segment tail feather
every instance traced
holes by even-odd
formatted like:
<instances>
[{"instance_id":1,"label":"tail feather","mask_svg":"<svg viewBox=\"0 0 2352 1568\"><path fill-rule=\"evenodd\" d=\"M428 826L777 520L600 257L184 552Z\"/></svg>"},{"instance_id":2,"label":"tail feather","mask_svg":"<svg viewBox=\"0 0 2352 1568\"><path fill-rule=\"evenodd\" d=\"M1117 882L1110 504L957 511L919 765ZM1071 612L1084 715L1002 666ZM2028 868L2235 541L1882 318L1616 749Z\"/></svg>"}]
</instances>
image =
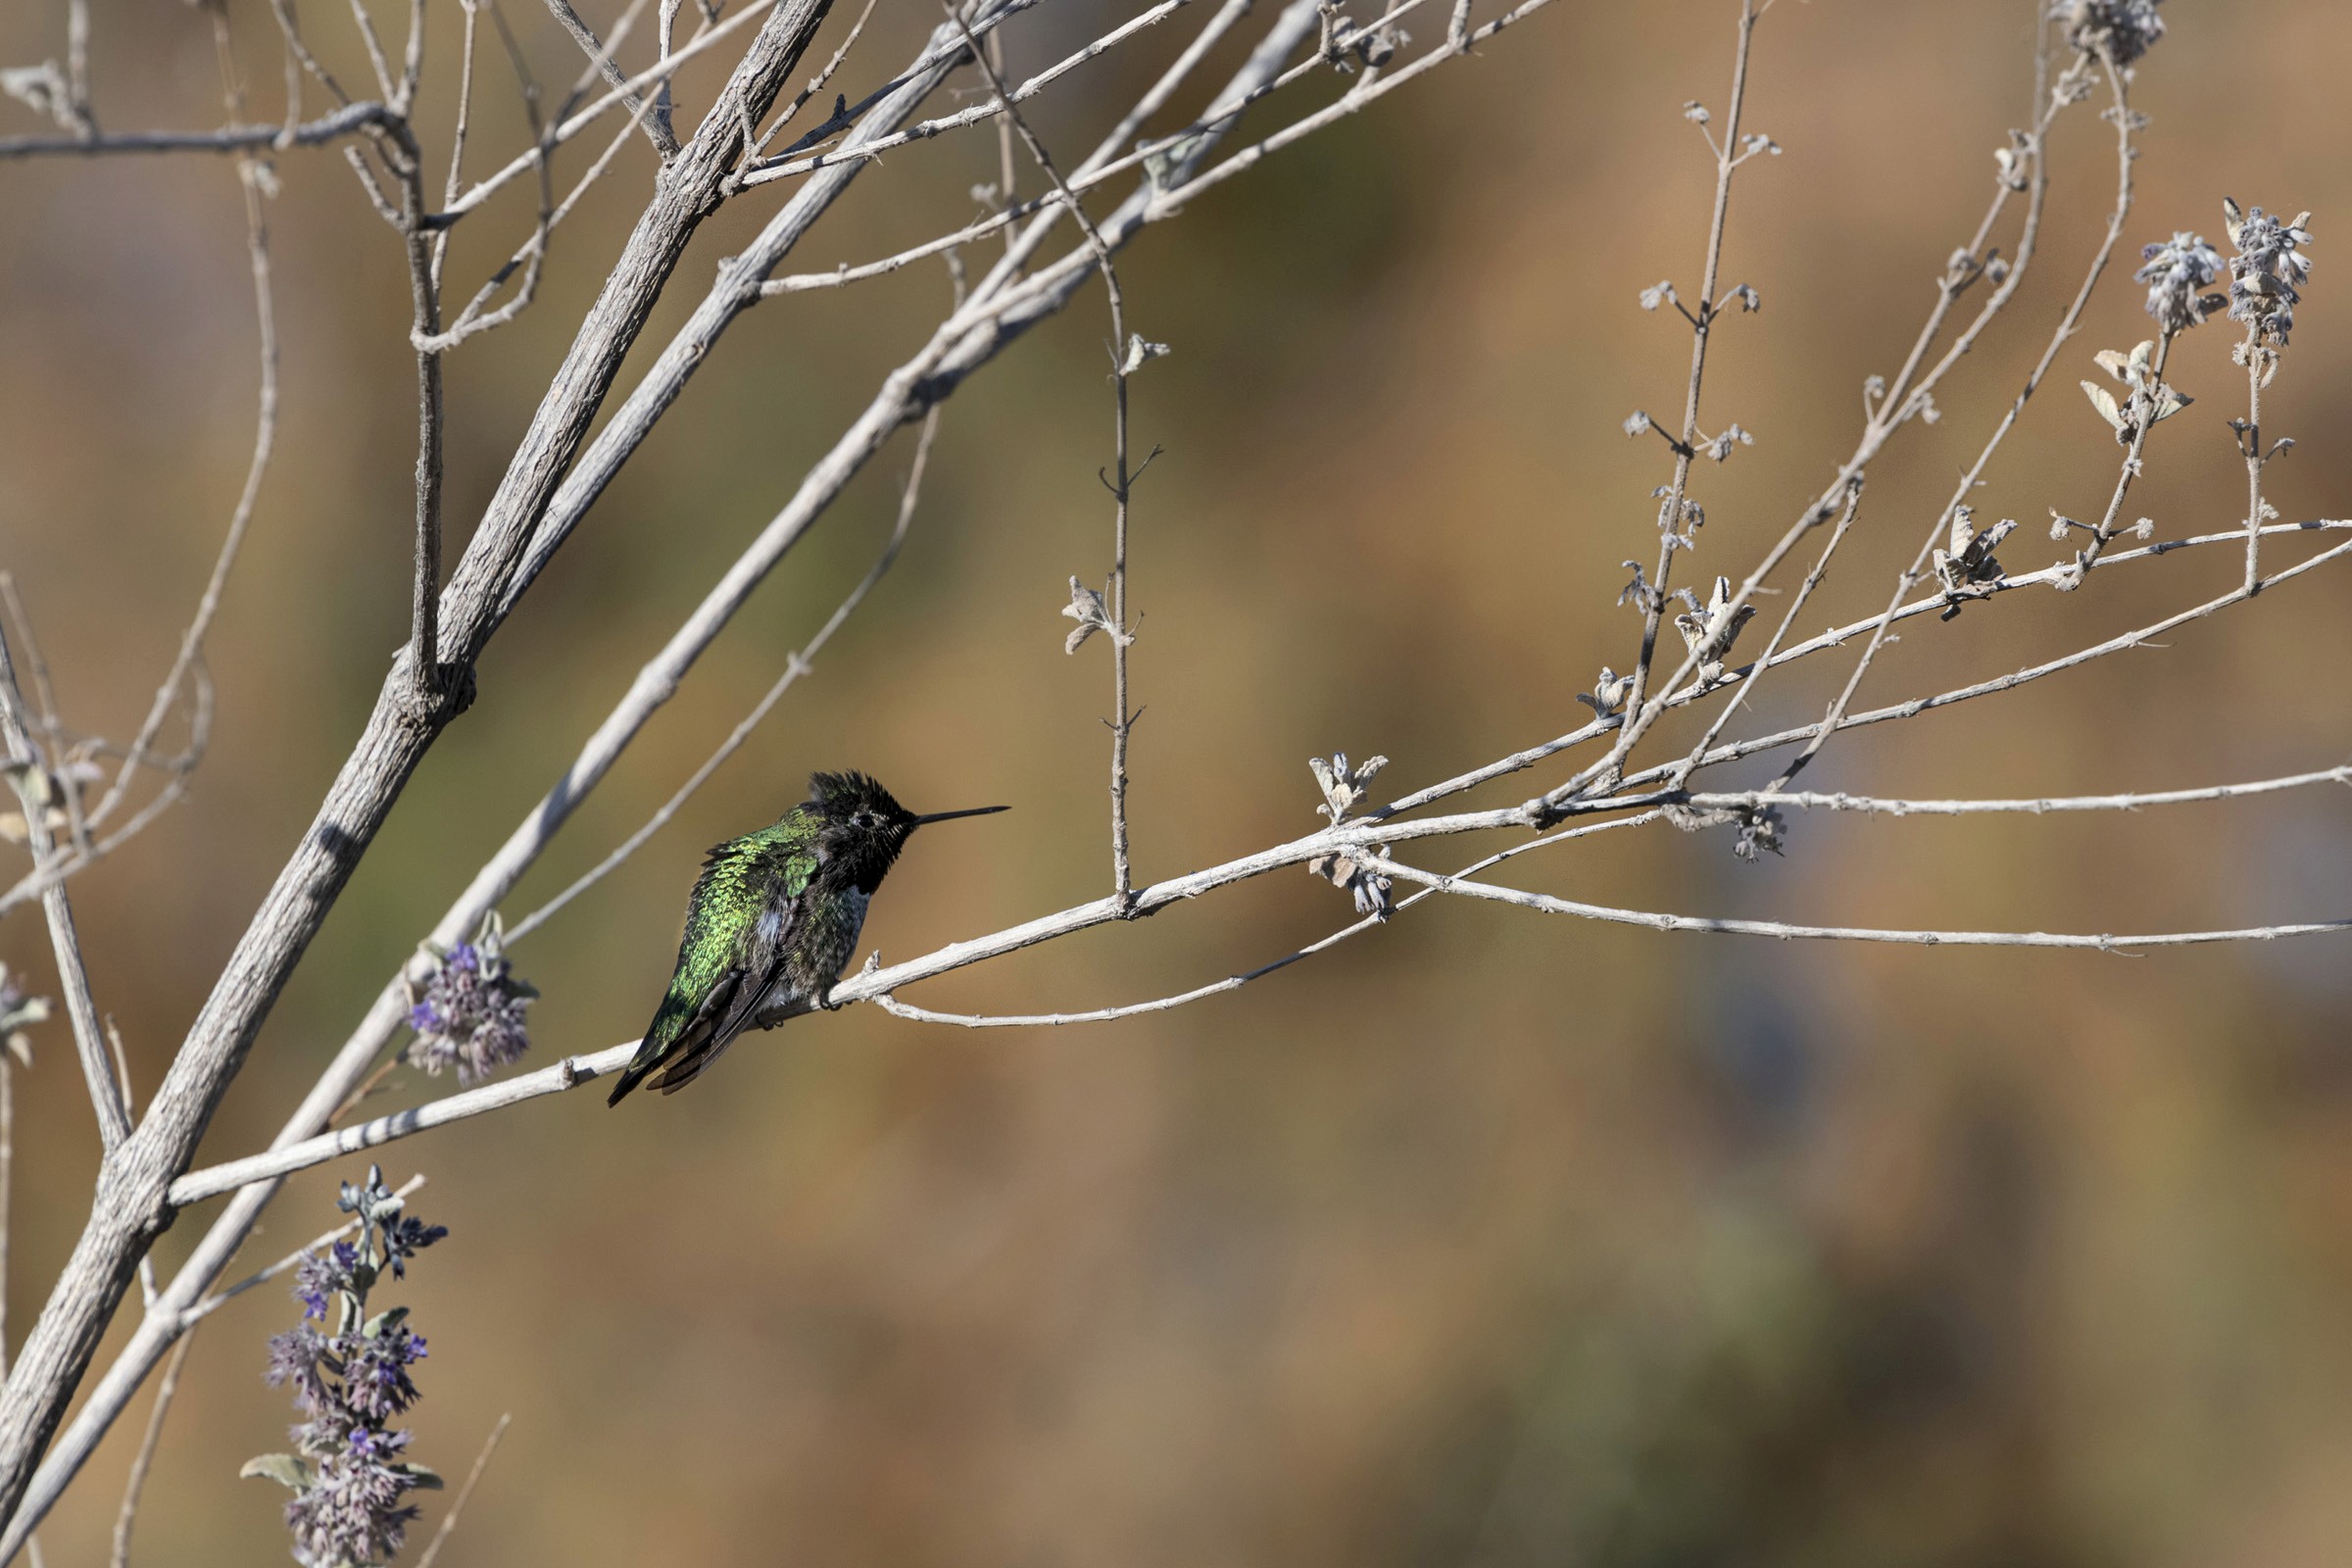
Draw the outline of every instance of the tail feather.
<instances>
[{"instance_id":1,"label":"tail feather","mask_svg":"<svg viewBox=\"0 0 2352 1568\"><path fill-rule=\"evenodd\" d=\"M608 1100L608 1106L615 1105L651 1075L667 1063L675 1060L693 1029L693 1020L673 996L666 999L646 1031L638 1050L618 1078Z\"/></svg>"},{"instance_id":2,"label":"tail feather","mask_svg":"<svg viewBox=\"0 0 2352 1568\"><path fill-rule=\"evenodd\" d=\"M632 1060L619 1076L612 1093L608 1099L608 1105L612 1107L639 1086L645 1077L660 1065L659 1058L645 1059L641 1049L640 1056Z\"/></svg>"},{"instance_id":3,"label":"tail feather","mask_svg":"<svg viewBox=\"0 0 2352 1568\"><path fill-rule=\"evenodd\" d=\"M662 1071L653 1084L667 1094L691 1080L716 1052L711 1049L713 1030L741 977L740 970L729 971L698 1004L675 987L665 998L627 1067L622 1071L607 1103L613 1106L651 1076Z\"/></svg>"}]
</instances>

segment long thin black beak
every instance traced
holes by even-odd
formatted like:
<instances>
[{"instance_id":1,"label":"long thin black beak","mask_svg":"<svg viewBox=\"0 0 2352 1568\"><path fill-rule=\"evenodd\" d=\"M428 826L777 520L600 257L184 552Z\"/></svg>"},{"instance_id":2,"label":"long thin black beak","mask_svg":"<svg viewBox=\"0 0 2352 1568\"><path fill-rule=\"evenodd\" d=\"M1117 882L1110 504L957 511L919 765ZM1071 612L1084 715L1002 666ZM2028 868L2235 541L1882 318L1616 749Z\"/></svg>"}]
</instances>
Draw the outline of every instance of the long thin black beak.
<instances>
[{"instance_id":1,"label":"long thin black beak","mask_svg":"<svg viewBox=\"0 0 2352 1568\"><path fill-rule=\"evenodd\" d=\"M985 808L969 808L915 816L912 827L957 818L1002 812L1009 809L1008 806L994 806Z\"/></svg>"}]
</instances>

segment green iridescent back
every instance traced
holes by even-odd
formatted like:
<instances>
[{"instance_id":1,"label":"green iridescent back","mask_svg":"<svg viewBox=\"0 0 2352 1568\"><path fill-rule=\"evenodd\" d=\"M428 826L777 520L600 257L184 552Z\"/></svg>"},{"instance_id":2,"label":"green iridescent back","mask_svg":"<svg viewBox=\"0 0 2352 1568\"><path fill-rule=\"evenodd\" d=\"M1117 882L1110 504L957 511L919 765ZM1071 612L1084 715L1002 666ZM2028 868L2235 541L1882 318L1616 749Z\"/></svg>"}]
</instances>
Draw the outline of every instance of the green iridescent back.
<instances>
[{"instance_id":1,"label":"green iridescent back","mask_svg":"<svg viewBox=\"0 0 2352 1568\"><path fill-rule=\"evenodd\" d=\"M659 1054L694 1019L712 990L730 970L746 964L760 918L771 906L799 897L813 877L816 861L809 848L818 823L805 808L798 808L775 824L712 848L691 896L676 967L662 1003L645 1037L646 1047Z\"/></svg>"}]
</instances>

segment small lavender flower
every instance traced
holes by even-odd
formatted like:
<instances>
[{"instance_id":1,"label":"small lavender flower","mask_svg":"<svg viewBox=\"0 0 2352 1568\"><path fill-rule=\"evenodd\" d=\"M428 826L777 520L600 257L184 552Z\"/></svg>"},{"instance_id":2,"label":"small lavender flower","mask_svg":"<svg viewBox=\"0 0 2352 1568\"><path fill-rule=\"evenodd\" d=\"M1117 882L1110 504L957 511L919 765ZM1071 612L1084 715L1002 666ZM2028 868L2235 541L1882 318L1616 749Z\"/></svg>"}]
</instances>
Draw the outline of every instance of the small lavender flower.
<instances>
[{"instance_id":1,"label":"small lavender flower","mask_svg":"<svg viewBox=\"0 0 2352 1568\"><path fill-rule=\"evenodd\" d=\"M387 1270L401 1278L406 1260L447 1234L405 1213L404 1200L384 1186L379 1168L370 1167L366 1183L343 1185L338 1207L357 1218L358 1238L302 1258L292 1292L305 1310L297 1326L270 1339L265 1377L273 1386L292 1386L295 1408L307 1418L290 1429L297 1452L263 1455L248 1462L242 1473L277 1480L295 1494L284 1509L295 1559L309 1568L368 1568L397 1552L419 1509L403 1501L410 1492L440 1487L437 1475L403 1458L411 1436L386 1424L407 1411L420 1396L409 1369L426 1356L426 1341L408 1326L408 1308L397 1307L369 1316L368 1296Z\"/></svg>"},{"instance_id":2,"label":"small lavender flower","mask_svg":"<svg viewBox=\"0 0 2352 1568\"><path fill-rule=\"evenodd\" d=\"M2284 221L2256 207L2242 214L2233 201L2225 200L2225 216L2230 237L2238 254L2230 260L2230 318L2249 324L2259 345L2283 349L2293 322L2293 308L2300 300L2299 288L2308 281L2313 262L2301 249L2313 239L2305 227L2311 214L2306 212Z\"/></svg>"},{"instance_id":3,"label":"small lavender flower","mask_svg":"<svg viewBox=\"0 0 2352 1568\"><path fill-rule=\"evenodd\" d=\"M2069 43L2082 54L2105 58L2119 69L2130 67L2165 35L2165 24L2156 12L2162 0L2052 0L2048 15L2063 24Z\"/></svg>"},{"instance_id":4,"label":"small lavender flower","mask_svg":"<svg viewBox=\"0 0 2352 1568\"><path fill-rule=\"evenodd\" d=\"M2224 258L2199 234L2178 230L2169 241L2149 244L2143 248L2144 266L2132 275L2134 281L2149 284L2145 309L2168 336L2193 326L2227 303L2223 296L2200 293L2218 280Z\"/></svg>"},{"instance_id":5,"label":"small lavender flower","mask_svg":"<svg viewBox=\"0 0 2352 1568\"><path fill-rule=\"evenodd\" d=\"M408 1059L434 1076L454 1065L462 1082L472 1082L520 1057L529 1048L524 1008L539 993L514 975L502 952L499 920L493 911L473 942L460 942L445 953L427 947L408 979L411 1004L408 1021L417 1036L407 1049Z\"/></svg>"},{"instance_id":6,"label":"small lavender flower","mask_svg":"<svg viewBox=\"0 0 2352 1568\"><path fill-rule=\"evenodd\" d=\"M378 1425L391 1417L403 1415L420 1395L407 1369L426 1354L425 1340L396 1323L365 1337L343 1357L343 1399L353 1413Z\"/></svg>"}]
</instances>

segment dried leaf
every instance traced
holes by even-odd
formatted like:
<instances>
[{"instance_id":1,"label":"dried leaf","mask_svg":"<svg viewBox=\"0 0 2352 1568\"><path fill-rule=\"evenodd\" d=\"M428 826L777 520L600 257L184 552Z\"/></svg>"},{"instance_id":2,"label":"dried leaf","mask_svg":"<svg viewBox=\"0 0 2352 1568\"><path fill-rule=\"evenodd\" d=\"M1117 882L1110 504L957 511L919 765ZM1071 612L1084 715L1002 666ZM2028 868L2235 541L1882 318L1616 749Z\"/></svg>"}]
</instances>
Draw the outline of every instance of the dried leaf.
<instances>
[{"instance_id":1,"label":"dried leaf","mask_svg":"<svg viewBox=\"0 0 2352 1568\"><path fill-rule=\"evenodd\" d=\"M1142 338L1140 334L1131 334L1130 341L1120 368L1122 374L1131 374L1151 360L1168 355L1172 350L1168 344L1150 342Z\"/></svg>"},{"instance_id":2,"label":"dried leaf","mask_svg":"<svg viewBox=\"0 0 2352 1568\"><path fill-rule=\"evenodd\" d=\"M275 1481L298 1494L306 1493L314 1485L314 1478L306 1462L298 1456L287 1453L270 1453L257 1456L245 1462L238 1472L240 1478L264 1478Z\"/></svg>"},{"instance_id":3,"label":"dried leaf","mask_svg":"<svg viewBox=\"0 0 2352 1568\"><path fill-rule=\"evenodd\" d=\"M2125 422L2114 397L2095 383L2085 380L2080 382L2094 409L2119 434L2125 428Z\"/></svg>"}]
</instances>

